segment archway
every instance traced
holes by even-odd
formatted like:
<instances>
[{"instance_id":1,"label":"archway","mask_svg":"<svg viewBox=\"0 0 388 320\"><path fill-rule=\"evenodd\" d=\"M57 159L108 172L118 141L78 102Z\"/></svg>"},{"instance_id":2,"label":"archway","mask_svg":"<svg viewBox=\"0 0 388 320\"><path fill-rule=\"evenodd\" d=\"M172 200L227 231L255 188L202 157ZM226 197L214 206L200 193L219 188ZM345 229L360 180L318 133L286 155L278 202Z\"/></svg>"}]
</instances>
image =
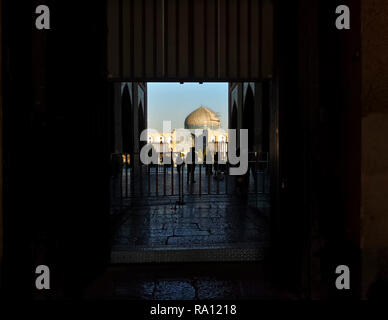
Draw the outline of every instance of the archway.
<instances>
[{"instance_id":1,"label":"archway","mask_svg":"<svg viewBox=\"0 0 388 320\"><path fill-rule=\"evenodd\" d=\"M243 113L243 126L241 126L245 129L248 129L248 149L253 152L254 140L255 123L254 102L254 97L252 89L250 85L248 85L247 91L245 97Z\"/></svg>"},{"instance_id":2,"label":"archway","mask_svg":"<svg viewBox=\"0 0 388 320\"><path fill-rule=\"evenodd\" d=\"M237 117L238 117L237 113L237 109L236 102L233 103L232 111L233 109L230 123L230 128L233 129L237 129L237 119L238 121Z\"/></svg>"},{"instance_id":3,"label":"archway","mask_svg":"<svg viewBox=\"0 0 388 320\"><path fill-rule=\"evenodd\" d=\"M128 85L125 84L122 95L121 107L122 113L121 121L122 123L122 135L123 153L127 153L131 154L133 151L133 134L132 130L133 126L133 119L132 114L133 112L131 99Z\"/></svg>"},{"instance_id":4,"label":"archway","mask_svg":"<svg viewBox=\"0 0 388 320\"><path fill-rule=\"evenodd\" d=\"M139 103L138 112L138 137L140 137L141 133L145 130L146 126L145 127L144 111L142 102ZM139 150L144 146L145 142L140 140L139 143Z\"/></svg>"}]
</instances>

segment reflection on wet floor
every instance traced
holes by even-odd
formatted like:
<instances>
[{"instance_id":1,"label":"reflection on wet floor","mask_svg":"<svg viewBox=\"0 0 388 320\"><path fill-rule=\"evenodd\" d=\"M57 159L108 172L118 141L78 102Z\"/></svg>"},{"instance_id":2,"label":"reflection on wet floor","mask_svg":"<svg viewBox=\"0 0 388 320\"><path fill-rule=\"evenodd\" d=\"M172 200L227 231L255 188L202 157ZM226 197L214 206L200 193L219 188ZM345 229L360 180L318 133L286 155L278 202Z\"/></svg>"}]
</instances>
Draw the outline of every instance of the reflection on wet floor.
<instances>
[{"instance_id":1,"label":"reflection on wet floor","mask_svg":"<svg viewBox=\"0 0 388 320\"><path fill-rule=\"evenodd\" d=\"M180 299L187 300L230 299L277 298L277 294L274 290L265 267L265 253L269 246L269 229L270 203L268 194L258 194L250 195L244 199L236 195L193 195L185 194L184 205L177 205L178 196L143 197L139 196L123 199L121 209L124 210L113 236L111 262L113 263L95 286L104 291L100 295L115 299L176 300Z\"/></svg>"},{"instance_id":2,"label":"reflection on wet floor","mask_svg":"<svg viewBox=\"0 0 388 320\"><path fill-rule=\"evenodd\" d=\"M262 212L247 207L243 207L231 201L218 201L213 197L176 207L174 203L166 205L152 205L129 209L124 219L114 238L114 247L147 247L170 246L189 247L201 245L244 243L252 243L265 240L268 236L267 219Z\"/></svg>"},{"instance_id":3,"label":"reflection on wet floor","mask_svg":"<svg viewBox=\"0 0 388 320\"><path fill-rule=\"evenodd\" d=\"M250 260L249 253L242 250L253 249L252 254L257 255L257 249L268 247L269 233L268 219L269 211L268 201L263 195L259 203L259 208L254 208L241 204L239 199L228 196L208 196L204 197L188 196L185 200L185 205L176 206L173 198L168 199L139 199L137 203L132 203L132 207L128 208L123 216L122 221L114 235L112 245L112 256L117 257L117 253L132 252L131 258L138 259L132 254L136 252L141 254L144 262L154 261L144 257L144 253L158 255L160 260L161 250L169 250L171 255L173 250L181 250L182 260L189 261L194 255L199 258L197 253L192 253L190 257L182 258L189 253L182 251L190 249L204 255L203 260L208 261L205 255L210 257L216 253L214 249L225 250L216 252L221 260L231 260L226 257L222 259L222 255L235 255L240 253L247 255L246 259ZM174 260L179 259L179 255L175 254ZM201 251L207 249L206 253ZM235 249L234 253L230 250Z\"/></svg>"}]
</instances>

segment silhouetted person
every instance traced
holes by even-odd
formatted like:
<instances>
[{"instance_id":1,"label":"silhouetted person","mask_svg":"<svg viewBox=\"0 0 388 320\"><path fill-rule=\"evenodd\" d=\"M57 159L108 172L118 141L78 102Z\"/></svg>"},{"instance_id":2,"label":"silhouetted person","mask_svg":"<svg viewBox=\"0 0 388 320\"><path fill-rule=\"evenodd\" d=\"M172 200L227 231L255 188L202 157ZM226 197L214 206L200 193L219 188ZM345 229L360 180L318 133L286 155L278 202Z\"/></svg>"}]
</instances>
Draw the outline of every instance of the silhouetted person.
<instances>
[{"instance_id":1,"label":"silhouetted person","mask_svg":"<svg viewBox=\"0 0 388 320\"><path fill-rule=\"evenodd\" d=\"M206 170L206 175L212 175L212 169L211 156L209 152L207 151L204 155L204 162ZM209 158L209 162L208 160Z\"/></svg>"},{"instance_id":2,"label":"silhouetted person","mask_svg":"<svg viewBox=\"0 0 388 320\"><path fill-rule=\"evenodd\" d=\"M242 175L237 175L235 176L236 188L236 193L240 196L243 201L247 199L246 198L248 194L248 184L249 168L248 168L246 173ZM241 151L239 147L238 147L236 151L236 156L239 157L240 157L240 153Z\"/></svg>"},{"instance_id":3,"label":"silhouetted person","mask_svg":"<svg viewBox=\"0 0 388 320\"><path fill-rule=\"evenodd\" d=\"M216 151L214 155L214 167L216 175L218 173L218 169L219 155L218 151Z\"/></svg>"},{"instance_id":4,"label":"silhouetted person","mask_svg":"<svg viewBox=\"0 0 388 320\"><path fill-rule=\"evenodd\" d=\"M160 141L159 156L159 161L162 165L163 163L163 159L164 145L162 141Z\"/></svg>"},{"instance_id":5,"label":"silhouetted person","mask_svg":"<svg viewBox=\"0 0 388 320\"><path fill-rule=\"evenodd\" d=\"M190 176L191 183L195 183L194 177L195 169L195 165L197 161L197 157L195 149L195 147L192 147L190 151L187 155L186 158L187 159L191 159L191 165L189 162L188 165L187 178L187 182L189 182L189 178Z\"/></svg>"},{"instance_id":6,"label":"silhouetted person","mask_svg":"<svg viewBox=\"0 0 388 320\"><path fill-rule=\"evenodd\" d=\"M219 163L219 153L217 150L214 154L214 177L215 179L219 179L220 178Z\"/></svg>"}]
</instances>

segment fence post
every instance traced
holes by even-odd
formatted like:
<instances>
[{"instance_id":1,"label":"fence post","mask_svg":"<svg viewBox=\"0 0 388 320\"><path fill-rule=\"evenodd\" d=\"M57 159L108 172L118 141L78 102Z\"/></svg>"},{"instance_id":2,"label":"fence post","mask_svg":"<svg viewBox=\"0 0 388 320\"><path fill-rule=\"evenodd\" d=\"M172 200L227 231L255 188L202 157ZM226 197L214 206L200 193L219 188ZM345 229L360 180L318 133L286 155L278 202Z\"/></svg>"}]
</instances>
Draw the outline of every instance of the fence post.
<instances>
[{"instance_id":1,"label":"fence post","mask_svg":"<svg viewBox=\"0 0 388 320\"><path fill-rule=\"evenodd\" d=\"M140 184L140 193L142 197L143 195L143 181L142 176L143 178L142 169L142 165L140 157L139 158L139 168Z\"/></svg>"},{"instance_id":2,"label":"fence post","mask_svg":"<svg viewBox=\"0 0 388 320\"><path fill-rule=\"evenodd\" d=\"M180 205L184 204L183 188L184 182L184 173L183 169L184 167L184 163L180 164L177 164L178 176L178 187L179 199L177 203Z\"/></svg>"},{"instance_id":3,"label":"fence post","mask_svg":"<svg viewBox=\"0 0 388 320\"><path fill-rule=\"evenodd\" d=\"M190 177L190 173L188 167L188 165L186 169L187 175L187 184L189 184Z\"/></svg>"},{"instance_id":4,"label":"fence post","mask_svg":"<svg viewBox=\"0 0 388 320\"><path fill-rule=\"evenodd\" d=\"M171 195L174 195L174 166L173 157L173 153L171 150Z\"/></svg>"},{"instance_id":5,"label":"fence post","mask_svg":"<svg viewBox=\"0 0 388 320\"><path fill-rule=\"evenodd\" d=\"M121 207L123 196L123 160L121 152L119 155L120 157L120 162L119 169L120 167L119 180L120 196L120 205Z\"/></svg>"},{"instance_id":6,"label":"fence post","mask_svg":"<svg viewBox=\"0 0 388 320\"><path fill-rule=\"evenodd\" d=\"M201 171L202 165L200 162L199 167L199 195L201 198L202 190L201 191L202 184L202 178Z\"/></svg>"},{"instance_id":7,"label":"fence post","mask_svg":"<svg viewBox=\"0 0 388 320\"><path fill-rule=\"evenodd\" d=\"M183 179L184 179L183 175L185 164L185 162L183 162L182 165L182 185L181 183L182 191L182 199L181 204L184 204L184 186Z\"/></svg>"},{"instance_id":8,"label":"fence post","mask_svg":"<svg viewBox=\"0 0 388 320\"><path fill-rule=\"evenodd\" d=\"M128 158L126 153L125 156L125 198L128 198Z\"/></svg>"},{"instance_id":9,"label":"fence post","mask_svg":"<svg viewBox=\"0 0 388 320\"><path fill-rule=\"evenodd\" d=\"M156 196L158 196L158 179L159 181L158 174L159 165L157 162L155 165L155 169L156 181L155 179L156 183L155 190Z\"/></svg>"},{"instance_id":10,"label":"fence post","mask_svg":"<svg viewBox=\"0 0 388 320\"><path fill-rule=\"evenodd\" d=\"M211 194L211 174L209 171L208 178L208 194Z\"/></svg>"},{"instance_id":11,"label":"fence post","mask_svg":"<svg viewBox=\"0 0 388 320\"><path fill-rule=\"evenodd\" d=\"M225 168L225 194L228 194L228 189L229 177L228 179L229 173L229 168L228 161L226 161Z\"/></svg>"},{"instance_id":12,"label":"fence post","mask_svg":"<svg viewBox=\"0 0 388 320\"><path fill-rule=\"evenodd\" d=\"M148 182L148 196L150 196L151 192L150 176L150 172L151 172L149 163L147 166L148 180L147 178Z\"/></svg>"},{"instance_id":13,"label":"fence post","mask_svg":"<svg viewBox=\"0 0 388 320\"><path fill-rule=\"evenodd\" d=\"M216 177L215 175L217 183L216 188L217 195L218 195L220 190L219 183L219 164L217 164L217 168Z\"/></svg>"},{"instance_id":14,"label":"fence post","mask_svg":"<svg viewBox=\"0 0 388 320\"><path fill-rule=\"evenodd\" d=\"M259 167L259 153L256 153L255 158L255 162L254 166L255 170L254 173L255 177L254 175L255 181L255 194L259 193L258 192L258 176L257 172Z\"/></svg>"},{"instance_id":15,"label":"fence post","mask_svg":"<svg viewBox=\"0 0 388 320\"><path fill-rule=\"evenodd\" d=\"M166 196L166 167L167 166L163 165L163 196Z\"/></svg>"}]
</instances>

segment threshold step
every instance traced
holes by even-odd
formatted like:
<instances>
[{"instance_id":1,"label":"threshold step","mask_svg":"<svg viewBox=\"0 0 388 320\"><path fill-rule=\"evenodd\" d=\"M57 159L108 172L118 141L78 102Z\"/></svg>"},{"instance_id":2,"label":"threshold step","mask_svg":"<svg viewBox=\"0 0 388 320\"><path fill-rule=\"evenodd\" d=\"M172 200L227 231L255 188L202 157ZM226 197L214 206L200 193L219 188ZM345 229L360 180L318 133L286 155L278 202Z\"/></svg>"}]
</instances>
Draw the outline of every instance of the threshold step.
<instances>
[{"instance_id":1,"label":"threshold step","mask_svg":"<svg viewBox=\"0 0 388 320\"><path fill-rule=\"evenodd\" d=\"M166 247L138 248L116 251L112 251L111 256L111 264L117 264L140 263L160 263L183 262L231 262L254 261L262 261L266 255L269 245L264 243L257 246L251 246L247 247L241 246L228 246L188 248L180 248Z\"/></svg>"}]
</instances>

